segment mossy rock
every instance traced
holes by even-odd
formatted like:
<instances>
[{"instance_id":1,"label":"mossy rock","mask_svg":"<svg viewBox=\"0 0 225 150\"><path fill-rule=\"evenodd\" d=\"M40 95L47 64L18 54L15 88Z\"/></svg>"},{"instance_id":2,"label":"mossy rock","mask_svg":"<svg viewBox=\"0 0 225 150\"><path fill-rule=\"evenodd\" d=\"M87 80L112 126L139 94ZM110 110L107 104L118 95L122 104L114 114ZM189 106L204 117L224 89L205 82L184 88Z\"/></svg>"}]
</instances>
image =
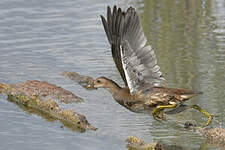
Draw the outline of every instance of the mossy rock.
<instances>
[{"instance_id":1,"label":"mossy rock","mask_svg":"<svg viewBox=\"0 0 225 150\"><path fill-rule=\"evenodd\" d=\"M82 99L75 95L73 93L62 88L44 81L30 80L22 83L12 84L0 84L0 93L4 93L8 95L8 100L15 103L19 105L23 105L24 107L23 108L27 107L34 110L39 111L39 114L44 114L44 118L48 117L53 119L54 120L59 120L65 125L70 128L75 129L79 129L80 131L84 131L87 129L94 130L98 129L89 124L85 116L77 113L70 109L68 109L62 110L59 106L56 101L56 99L61 101L62 102L66 103L79 102L83 101Z\"/></svg>"}]
</instances>

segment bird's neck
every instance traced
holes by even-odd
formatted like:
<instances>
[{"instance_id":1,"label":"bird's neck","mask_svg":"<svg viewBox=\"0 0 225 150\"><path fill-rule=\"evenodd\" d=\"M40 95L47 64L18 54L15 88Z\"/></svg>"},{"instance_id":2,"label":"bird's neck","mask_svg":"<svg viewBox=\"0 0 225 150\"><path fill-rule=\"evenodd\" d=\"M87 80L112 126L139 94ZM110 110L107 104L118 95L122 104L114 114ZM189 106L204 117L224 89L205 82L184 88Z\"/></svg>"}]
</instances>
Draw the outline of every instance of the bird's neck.
<instances>
[{"instance_id":1,"label":"bird's neck","mask_svg":"<svg viewBox=\"0 0 225 150\"><path fill-rule=\"evenodd\" d=\"M108 82L109 80L109 82L106 88L113 96L117 94L118 94L121 89L121 87L115 82L109 79Z\"/></svg>"}]
</instances>

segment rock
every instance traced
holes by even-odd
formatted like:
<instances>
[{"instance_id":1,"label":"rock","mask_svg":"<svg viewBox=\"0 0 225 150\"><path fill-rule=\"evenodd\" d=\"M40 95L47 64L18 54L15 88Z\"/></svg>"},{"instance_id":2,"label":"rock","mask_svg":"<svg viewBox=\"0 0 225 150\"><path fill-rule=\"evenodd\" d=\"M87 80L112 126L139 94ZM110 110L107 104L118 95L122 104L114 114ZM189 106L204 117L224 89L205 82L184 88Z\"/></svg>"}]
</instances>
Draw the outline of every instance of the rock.
<instances>
[{"instance_id":1,"label":"rock","mask_svg":"<svg viewBox=\"0 0 225 150\"><path fill-rule=\"evenodd\" d=\"M31 98L34 96L38 96L42 98L43 100L51 98L56 100L57 99L67 104L68 103L74 103L72 102L78 103L83 101L83 99L77 96L71 92L55 85L44 81L32 80L28 80L28 81L21 83L11 84L7 85L5 84L1 84L1 85L4 90L4 87L7 88L6 93L6 94L17 95L25 95L30 98Z\"/></svg>"},{"instance_id":2,"label":"rock","mask_svg":"<svg viewBox=\"0 0 225 150\"><path fill-rule=\"evenodd\" d=\"M211 144L215 145L221 149L222 150L222 149L225 150L225 129L221 128L200 128L196 130L198 131L196 132L200 132L203 136L207 138L207 141Z\"/></svg>"},{"instance_id":3,"label":"rock","mask_svg":"<svg viewBox=\"0 0 225 150\"><path fill-rule=\"evenodd\" d=\"M38 115L39 114L45 114L44 119L47 116L53 119L54 120L59 120L65 125L70 128L74 129L78 129L82 131L84 131L87 129L95 130L98 129L94 127L89 124L85 116L77 113L70 109L68 109L62 110L56 102L55 99L58 99L65 103L74 102L79 102L83 100L79 98L69 91L46 82L33 80L30 80L23 83L13 84L0 84L0 92L8 95L8 100L28 108L30 108L28 112L35 112L39 111ZM34 109L32 111L30 109ZM27 108L22 108L25 109Z\"/></svg>"},{"instance_id":4,"label":"rock","mask_svg":"<svg viewBox=\"0 0 225 150\"><path fill-rule=\"evenodd\" d=\"M127 148L130 150L164 150L161 145L162 144L156 143L146 143L140 139L134 136L129 136L126 140L127 144Z\"/></svg>"},{"instance_id":5,"label":"rock","mask_svg":"<svg viewBox=\"0 0 225 150\"><path fill-rule=\"evenodd\" d=\"M192 123L186 122L184 126L187 129L192 129L197 133L207 138L208 143L209 143L216 146L222 150L225 150L225 129L221 128L212 128L206 127L202 128L200 127L196 127L196 125Z\"/></svg>"}]
</instances>

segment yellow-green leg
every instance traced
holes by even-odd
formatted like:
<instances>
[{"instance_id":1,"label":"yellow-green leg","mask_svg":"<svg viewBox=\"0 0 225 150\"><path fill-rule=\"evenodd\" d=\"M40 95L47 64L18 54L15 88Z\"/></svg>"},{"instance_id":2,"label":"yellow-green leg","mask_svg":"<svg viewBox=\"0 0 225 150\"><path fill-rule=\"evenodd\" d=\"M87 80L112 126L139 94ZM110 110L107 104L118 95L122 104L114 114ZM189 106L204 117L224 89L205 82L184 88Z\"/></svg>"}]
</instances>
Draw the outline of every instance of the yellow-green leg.
<instances>
[{"instance_id":1,"label":"yellow-green leg","mask_svg":"<svg viewBox=\"0 0 225 150\"><path fill-rule=\"evenodd\" d=\"M158 120L158 118L161 119L163 118L159 116L160 111L166 108L173 108L177 106L177 103L175 102L169 102L169 105L160 105L155 108L154 109L152 112L152 114L154 118L154 119Z\"/></svg>"},{"instance_id":2,"label":"yellow-green leg","mask_svg":"<svg viewBox=\"0 0 225 150\"><path fill-rule=\"evenodd\" d=\"M208 126L212 121L213 117L214 116L210 114L203 109L197 105L192 105L188 108L192 108L195 109L199 111L205 116L209 119L208 120L207 123L202 127L204 127Z\"/></svg>"}]
</instances>

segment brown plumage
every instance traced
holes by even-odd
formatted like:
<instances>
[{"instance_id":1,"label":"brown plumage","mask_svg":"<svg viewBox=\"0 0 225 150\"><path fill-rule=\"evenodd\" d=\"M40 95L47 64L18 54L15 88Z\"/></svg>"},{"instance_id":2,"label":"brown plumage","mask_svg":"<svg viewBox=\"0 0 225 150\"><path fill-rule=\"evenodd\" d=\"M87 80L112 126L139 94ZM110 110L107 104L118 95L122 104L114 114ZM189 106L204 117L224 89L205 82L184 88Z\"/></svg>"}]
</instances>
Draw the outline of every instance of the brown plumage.
<instances>
[{"instance_id":1,"label":"brown plumage","mask_svg":"<svg viewBox=\"0 0 225 150\"><path fill-rule=\"evenodd\" d=\"M112 95L115 100L120 104L130 110L136 112L147 112L151 111L158 106L170 105L174 101L176 105L181 103L200 93L189 90L171 88L167 88L164 86L165 80L162 76L162 73L160 72L160 68L157 64L157 60L153 50L150 45L146 45L146 38L142 29L139 18L134 8L131 7L125 12L115 6L112 13L110 7L107 8L107 20L101 15L102 22L109 42L111 46L112 54L115 63L125 84L124 88L121 87L113 81L107 78L103 77L97 78L94 82L94 87L99 88L106 88Z\"/></svg>"},{"instance_id":2,"label":"brown plumage","mask_svg":"<svg viewBox=\"0 0 225 150\"><path fill-rule=\"evenodd\" d=\"M99 88L106 88L112 95L115 100L121 105L134 112L149 113L156 107L159 105L167 105L171 104L168 102L173 102L182 103L187 100L196 95L196 94L200 94L199 92L195 92L187 90L170 88L160 87L154 87L150 89L144 94L141 91L137 93L133 94L131 94L129 89L127 86L123 88L121 88L118 84L111 80L107 78L103 77L98 77L94 82L94 87Z\"/></svg>"}]
</instances>

